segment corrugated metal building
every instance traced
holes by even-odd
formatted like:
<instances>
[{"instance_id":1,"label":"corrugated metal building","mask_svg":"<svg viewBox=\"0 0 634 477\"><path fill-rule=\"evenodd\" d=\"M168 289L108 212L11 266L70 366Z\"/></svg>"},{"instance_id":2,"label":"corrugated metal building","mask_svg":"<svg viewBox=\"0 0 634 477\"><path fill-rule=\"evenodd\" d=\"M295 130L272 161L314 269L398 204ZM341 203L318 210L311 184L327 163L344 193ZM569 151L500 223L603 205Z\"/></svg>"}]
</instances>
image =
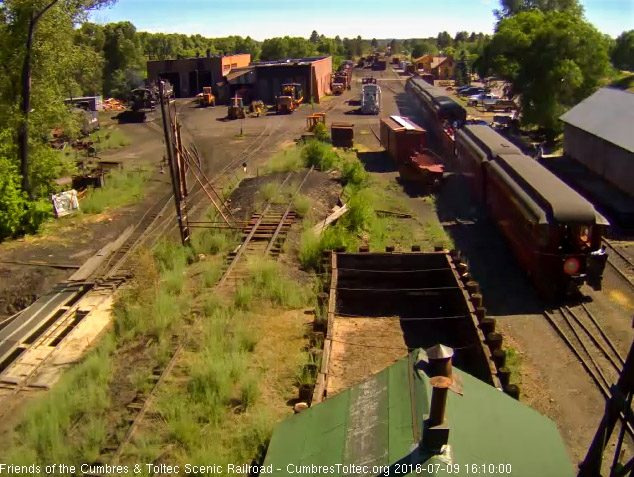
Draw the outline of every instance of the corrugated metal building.
<instances>
[{"instance_id":1,"label":"corrugated metal building","mask_svg":"<svg viewBox=\"0 0 634 477\"><path fill-rule=\"evenodd\" d=\"M469 475L473 474L510 475L517 477L571 477L575 474L556 424L524 404L466 373L453 368L451 386L446 392L446 411L441 425L431 426L427 416L437 414L439 407L433 405L431 378L426 373L429 358L423 350L417 348L412 354L365 381L279 423L275 428L264 462L273 476L297 474L309 475L364 476ZM430 444L448 443L442 454Z\"/></svg>"},{"instance_id":2,"label":"corrugated metal building","mask_svg":"<svg viewBox=\"0 0 634 477\"><path fill-rule=\"evenodd\" d=\"M634 116L634 94L611 88L602 88L570 110L560 118L564 123L564 153L578 161L616 187L630 196L634 197Z\"/></svg>"},{"instance_id":3,"label":"corrugated metal building","mask_svg":"<svg viewBox=\"0 0 634 477\"><path fill-rule=\"evenodd\" d=\"M272 103L275 97L280 93L282 84L289 83L300 83L304 92L304 101L309 102L311 97L316 104L326 94L330 93L330 87L332 72L332 60L330 56L277 61L253 63L255 69L256 81L255 91L257 97L267 103Z\"/></svg>"},{"instance_id":4,"label":"corrugated metal building","mask_svg":"<svg viewBox=\"0 0 634 477\"><path fill-rule=\"evenodd\" d=\"M197 95L206 86L212 86L215 95L219 93L218 86L224 83L223 77L230 73L232 69L247 67L251 62L251 54L237 54L235 55L202 57L151 61L147 61L147 76L149 81L154 81L160 78L165 79L173 85L175 97L188 97Z\"/></svg>"}]
</instances>

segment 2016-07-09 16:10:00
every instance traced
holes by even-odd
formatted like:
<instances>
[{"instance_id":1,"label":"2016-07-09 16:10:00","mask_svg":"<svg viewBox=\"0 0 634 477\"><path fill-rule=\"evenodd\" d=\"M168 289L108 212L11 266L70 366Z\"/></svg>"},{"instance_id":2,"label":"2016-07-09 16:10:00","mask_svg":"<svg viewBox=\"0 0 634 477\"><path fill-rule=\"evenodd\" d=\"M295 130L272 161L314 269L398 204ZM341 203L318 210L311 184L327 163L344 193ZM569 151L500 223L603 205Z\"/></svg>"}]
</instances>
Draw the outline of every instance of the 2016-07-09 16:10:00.
<instances>
[{"instance_id":1,"label":"2016-07-09 16:10:00","mask_svg":"<svg viewBox=\"0 0 634 477\"><path fill-rule=\"evenodd\" d=\"M403 475L409 473L425 474L423 473L435 474L438 472L444 472L448 474L483 474L498 475L505 474L510 475L512 472L512 465L504 463L476 464L452 464L430 463L424 463L422 464L396 464L391 468L386 470L382 475Z\"/></svg>"}]
</instances>

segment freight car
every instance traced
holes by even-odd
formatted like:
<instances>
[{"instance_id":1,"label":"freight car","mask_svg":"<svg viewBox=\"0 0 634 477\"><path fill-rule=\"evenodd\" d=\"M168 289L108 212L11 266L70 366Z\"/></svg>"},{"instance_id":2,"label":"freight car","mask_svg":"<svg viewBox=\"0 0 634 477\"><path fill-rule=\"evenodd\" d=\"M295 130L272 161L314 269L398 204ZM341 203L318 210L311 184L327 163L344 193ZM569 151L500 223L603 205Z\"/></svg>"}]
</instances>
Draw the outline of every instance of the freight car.
<instances>
[{"instance_id":1,"label":"freight car","mask_svg":"<svg viewBox=\"0 0 634 477\"><path fill-rule=\"evenodd\" d=\"M595 209L593 205L539 163L524 154L515 146L488 126L478 125L467 125L456 133L456 152L459 169L466 174L476 194L484 203L508 242L520 265L529 275L542 296L552 299L576 294L585 282L595 289L600 289L607 256L602 248L602 238L609 224Z\"/></svg>"},{"instance_id":2,"label":"freight car","mask_svg":"<svg viewBox=\"0 0 634 477\"><path fill-rule=\"evenodd\" d=\"M463 107L448 96L445 90L434 86L419 77L413 77L406 80L406 90L420 109L425 127L429 132L439 151L446 159L452 159L454 154L454 138L456 130L460 128L466 120L467 113Z\"/></svg>"}]
</instances>

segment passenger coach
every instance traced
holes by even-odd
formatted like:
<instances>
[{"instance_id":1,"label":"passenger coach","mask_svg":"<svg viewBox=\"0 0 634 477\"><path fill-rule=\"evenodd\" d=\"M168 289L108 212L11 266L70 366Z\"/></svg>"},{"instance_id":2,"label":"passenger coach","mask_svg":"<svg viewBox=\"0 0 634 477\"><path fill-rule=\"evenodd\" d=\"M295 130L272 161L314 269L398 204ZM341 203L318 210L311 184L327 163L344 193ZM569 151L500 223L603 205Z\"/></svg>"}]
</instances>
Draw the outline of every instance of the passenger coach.
<instances>
[{"instance_id":1,"label":"passenger coach","mask_svg":"<svg viewBox=\"0 0 634 477\"><path fill-rule=\"evenodd\" d=\"M456 134L456 154L460 170L468 177L476 196L484 202L501 231L508 241L516 257L543 296L551 298L575 293L583 283L587 283L595 289L600 289L607 256L602 248L602 239L609 222L595 210L594 206L543 166L531 158L522 154L513 144L487 126L467 125Z\"/></svg>"}]
</instances>

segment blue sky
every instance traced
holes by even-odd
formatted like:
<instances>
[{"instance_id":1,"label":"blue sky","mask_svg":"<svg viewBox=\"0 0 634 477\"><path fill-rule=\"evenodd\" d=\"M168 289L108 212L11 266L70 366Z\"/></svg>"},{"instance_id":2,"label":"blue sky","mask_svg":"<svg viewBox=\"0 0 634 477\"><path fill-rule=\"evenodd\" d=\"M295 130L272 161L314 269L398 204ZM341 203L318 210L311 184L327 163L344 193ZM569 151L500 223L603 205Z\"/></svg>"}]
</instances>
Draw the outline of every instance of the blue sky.
<instances>
[{"instance_id":1,"label":"blue sky","mask_svg":"<svg viewBox=\"0 0 634 477\"><path fill-rule=\"evenodd\" d=\"M492 32L495 21L492 11L498 4L497 0L274 0L119 0L114 7L96 12L92 18L99 23L112 21L129 20L140 30L155 32L197 34L212 37L234 34L244 36L249 35L257 40L284 35L308 37L313 29L328 36L354 37L360 35L365 38L405 38L435 36L439 31L445 30L453 34L458 31ZM588 18L600 31L616 36L625 30L634 28L634 0L582 0Z\"/></svg>"}]
</instances>

